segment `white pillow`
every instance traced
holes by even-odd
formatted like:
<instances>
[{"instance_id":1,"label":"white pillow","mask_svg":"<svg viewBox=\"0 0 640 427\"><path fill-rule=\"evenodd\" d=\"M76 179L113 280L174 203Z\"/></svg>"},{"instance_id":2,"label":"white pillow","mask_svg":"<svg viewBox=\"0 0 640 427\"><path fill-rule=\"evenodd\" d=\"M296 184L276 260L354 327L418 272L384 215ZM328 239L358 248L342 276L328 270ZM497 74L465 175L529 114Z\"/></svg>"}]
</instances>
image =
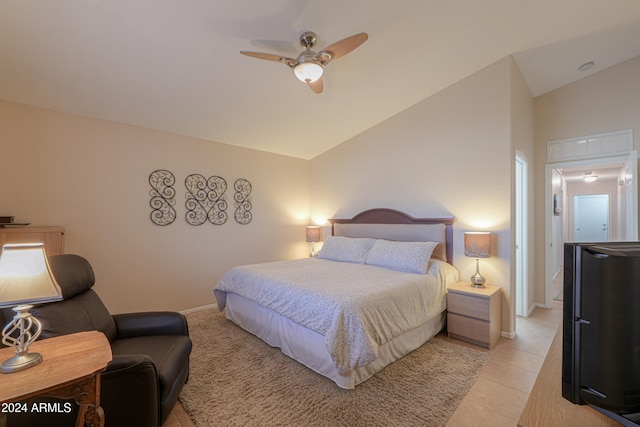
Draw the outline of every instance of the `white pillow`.
<instances>
[{"instance_id":1,"label":"white pillow","mask_svg":"<svg viewBox=\"0 0 640 427\"><path fill-rule=\"evenodd\" d=\"M373 265L390 269L407 272L421 274L426 274L429 261L434 250L438 242L407 242L391 241L379 239L375 243L369 252L366 259L366 264Z\"/></svg>"},{"instance_id":2,"label":"white pillow","mask_svg":"<svg viewBox=\"0 0 640 427\"><path fill-rule=\"evenodd\" d=\"M371 248L375 243L375 239L365 238L352 238L341 236L328 236L317 256L319 258L337 261L364 264L368 253Z\"/></svg>"}]
</instances>

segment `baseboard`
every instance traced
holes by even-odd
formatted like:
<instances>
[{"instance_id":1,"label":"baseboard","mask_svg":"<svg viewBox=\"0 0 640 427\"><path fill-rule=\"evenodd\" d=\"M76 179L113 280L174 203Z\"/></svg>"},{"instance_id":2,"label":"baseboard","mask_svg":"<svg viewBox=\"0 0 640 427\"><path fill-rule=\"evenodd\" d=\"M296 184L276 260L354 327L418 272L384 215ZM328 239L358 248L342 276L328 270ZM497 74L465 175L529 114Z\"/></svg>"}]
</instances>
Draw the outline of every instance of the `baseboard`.
<instances>
[{"instance_id":1,"label":"baseboard","mask_svg":"<svg viewBox=\"0 0 640 427\"><path fill-rule=\"evenodd\" d=\"M540 308L549 309L553 308L553 305L549 306L543 303L535 303L533 308L540 307ZM534 310L532 309L529 314Z\"/></svg>"},{"instance_id":2,"label":"baseboard","mask_svg":"<svg viewBox=\"0 0 640 427\"><path fill-rule=\"evenodd\" d=\"M217 304L211 304L207 305L194 308L183 310L179 313L186 314L203 310L213 308L217 308Z\"/></svg>"},{"instance_id":3,"label":"baseboard","mask_svg":"<svg viewBox=\"0 0 640 427\"><path fill-rule=\"evenodd\" d=\"M516 332L511 331L513 332L502 331L501 334L501 336L509 339L514 339L516 336Z\"/></svg>"}]
</instances>

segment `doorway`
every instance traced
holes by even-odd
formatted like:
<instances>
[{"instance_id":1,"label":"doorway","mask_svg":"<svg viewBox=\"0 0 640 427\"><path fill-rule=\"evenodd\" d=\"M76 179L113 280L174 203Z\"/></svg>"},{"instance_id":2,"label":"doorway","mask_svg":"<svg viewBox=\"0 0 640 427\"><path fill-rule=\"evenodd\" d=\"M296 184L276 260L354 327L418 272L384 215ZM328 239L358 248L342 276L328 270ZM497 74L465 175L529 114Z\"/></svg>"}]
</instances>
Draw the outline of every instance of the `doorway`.
<instances>
[{"instance_id":1,"label":"doorway","mask_svg":"<svg viewBox=\"0 0 640 427\"><path fill-rule=\"evenodd\" d=\"M604 242L609 240L609 218L610 206L608 194L591 194L587 195L573 195L573 235L570 240L577 242Z\"/></svg>"},{"instance_id":2,"label":"doorway","mask_svg":"<svg viewBox=\"0 0 640 427\"><path fill-rule=\"evenodd\" d=\"M600 229L597 238L576 236L577 238L594 241L613 240L626 240L635 241L638 237L638 214L637 167L638 157L634 150L623 156L552 163L545 165L545 307L549 308L553 305L554 289L554 278L561 276L563 249L564 242L572 241L575 237L573 224L575 215L572 209L576 192L567 187L567 179L584 180L586 174L599 175L602 179L610 172L614 173L613 184L616 190L594 191L590 195L601 195L608 193L608 220L598 219ZM593 202L593 200L579 199L578 204ZM602 200L594 202L603 204Z\"/></svg>"}]
</instances>

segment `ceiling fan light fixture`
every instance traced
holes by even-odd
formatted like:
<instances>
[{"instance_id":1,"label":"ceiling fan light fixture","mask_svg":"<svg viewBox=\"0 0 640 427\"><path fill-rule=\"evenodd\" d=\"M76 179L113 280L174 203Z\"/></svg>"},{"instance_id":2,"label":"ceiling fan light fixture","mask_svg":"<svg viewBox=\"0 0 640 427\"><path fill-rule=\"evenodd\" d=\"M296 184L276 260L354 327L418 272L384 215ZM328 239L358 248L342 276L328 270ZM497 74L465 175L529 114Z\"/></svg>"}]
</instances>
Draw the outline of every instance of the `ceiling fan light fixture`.
<instances>
[{"instance_id":1,"label":"ceiling fan light fixture","mask_svg":"<svg viewBox=\"0 0 640 427\"><path fill-rule=\"evenodd\" d=\"M317 53L312 50L317 40L315 33L306 30L300 37L300 43L304 50L295 58L288 57L271 53L244 51L240 51L241 54L247 56L259 59L282 63L294 71L295 77L304 83L315 93L320 95L323 91L323 75L324 67L331 62L349 53L358 47L368 39L367 33L359 33L341 40L328 46Z\"/></svg>"},{"instance_id":2,"label":"ceiling fan light fixture","mask_svg":"<svg viewBox=\"0 0 640 427\"><path fill-rule=\"evenodd\" d=\"M590 172L585 174L583 178L585 182L590 183L595 182L598 178L598 176L596 175L592 175L592 173Z\"/></svg>"},{"instance_id":3,"label":"ceiling fan light fixture","mask_svg":"<svg viewBox=\"0 0 640 427\"><path fill-rule=\"evenodd\" d=\"M297 78L301 81L306 83L313 82L317 81L322 76L323 72L323 68L320 64L313 62L299 62L294 68L294 72Z\"/></svg>"}]
</instances>

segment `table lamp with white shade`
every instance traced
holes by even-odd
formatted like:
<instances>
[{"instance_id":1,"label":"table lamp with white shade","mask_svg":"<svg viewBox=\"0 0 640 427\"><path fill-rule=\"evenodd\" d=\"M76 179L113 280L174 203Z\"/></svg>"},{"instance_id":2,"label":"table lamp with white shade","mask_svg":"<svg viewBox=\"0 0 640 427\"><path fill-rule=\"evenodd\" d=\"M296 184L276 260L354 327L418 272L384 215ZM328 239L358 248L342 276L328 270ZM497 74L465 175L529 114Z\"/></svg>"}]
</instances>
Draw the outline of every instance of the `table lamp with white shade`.
<instances>
[{"instance_id":1,"label":"table lamp with white shade","mask_svg":"<svg viewBox=\"0 0 640 427\"><path fill-rule=\"evenodd\" d=\"M29 346L39 337L43 325L28 311L36 304L62 300L61 290L52 273L48 263L43 243L35 244L5 244L0 255L0 308L12 307L16 313L12 320L2 329L2 343L15 349L15 356L2 362L0 366L0 373L8 373L17 372L39 364L42 360L42 355L38 353L32 353L28 352Z\"/></svg>"}]
</instances>

